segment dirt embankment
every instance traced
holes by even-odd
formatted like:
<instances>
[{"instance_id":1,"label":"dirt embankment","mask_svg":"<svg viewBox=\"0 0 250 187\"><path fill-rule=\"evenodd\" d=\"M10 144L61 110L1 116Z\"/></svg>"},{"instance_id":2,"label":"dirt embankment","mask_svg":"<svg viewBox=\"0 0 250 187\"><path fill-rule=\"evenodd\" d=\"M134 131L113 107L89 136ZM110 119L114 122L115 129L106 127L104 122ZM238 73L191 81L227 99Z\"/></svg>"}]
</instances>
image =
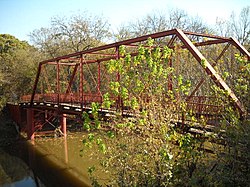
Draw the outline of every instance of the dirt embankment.
<instances>
[{"instance_id":1,"label":"dirt embankment","mask_svg":"<svg viewBox=\"0 0 250 187\"><path fill-rule=\"evenodd\" d=\"M0 112L0 186L4 185L5 186L15 186L15 184L19 184L18 182L22 181L28 177L33 175L32 174L32 173L28 166L27 166L23 160L6 152L6 148L8 150L13 148L15 143L19 140L19 135L16 126L15 122L12 120L6 109L5 109ZM23 186L27 186L23 182Z\"/></svg>"},{"instance_id":2,"label":"dirt embankment","mask_svg":"<svg viewBox=\"0 0 250 187\"><path fill-rule=\"evenodd\" d=\"M2 109L4 110L0 111L0 147L3 147L8 146L15 142L18 138L18 134L16 126L12 119L10 117L7 110L6 109Z\"/></svg>"}]
</instances>

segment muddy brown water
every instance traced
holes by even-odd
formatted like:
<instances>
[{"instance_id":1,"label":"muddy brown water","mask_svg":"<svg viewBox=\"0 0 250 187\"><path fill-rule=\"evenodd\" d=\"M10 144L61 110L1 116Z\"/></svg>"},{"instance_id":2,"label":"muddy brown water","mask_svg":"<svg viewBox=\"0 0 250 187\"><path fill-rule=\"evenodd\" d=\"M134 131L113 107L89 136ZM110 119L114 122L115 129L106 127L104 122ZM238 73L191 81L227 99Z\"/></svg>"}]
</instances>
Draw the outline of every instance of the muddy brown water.
<instances>
[{"instance_id":1,"label":"muddy brown water","mask_svg":"<svg viewBox=\"0 0 250 187\"><path fill-rule=\"evenodd\" d=\"M67 138L61 137L50 137L36 138L35 141L20 140L13 145L5 149L8 154L23 160L33 172L34 177L33 177L34 181L28 179L33 176L30 176L26 174L23 178L18 180L22 182L20 186L27 186L24 184L33 183L30 186L39 186L40 182L46 186L46 187L53 186L91 186L91 182L87 172L89 167L98 165L98 152L91 149L84 149L83 154L79 151L85 147L82 143L83 138L86 137L86 133L82 132L75 132L68 134ZM104 178L106 177L102 172L98 174ZM37 182L36 178L39 178L39 182ZM13 186L16 181L12 181ZM27 182L23 184L22 181Z\"/></svg>"}]
</instances>

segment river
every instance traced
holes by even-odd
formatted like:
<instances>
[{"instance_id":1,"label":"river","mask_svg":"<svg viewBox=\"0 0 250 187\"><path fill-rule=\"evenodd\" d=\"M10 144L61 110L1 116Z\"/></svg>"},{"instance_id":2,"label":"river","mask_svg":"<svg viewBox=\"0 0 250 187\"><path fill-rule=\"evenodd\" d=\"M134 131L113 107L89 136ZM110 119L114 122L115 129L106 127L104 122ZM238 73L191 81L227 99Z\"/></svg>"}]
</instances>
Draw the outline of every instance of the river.
<instances>
[{"instance_id":1,"label":"river","mask_svg":"<svg viewBox=\"0 0 250 187\"><path fill-rule=\"evenodd\" d=\"M5 186L36 186L47 186L45 187L54 186L91 186L91 182L88 175L88 168L98 164L99 157L102 157L102 153L98 152L93 149L88 149L83 145L82 141L87 134L83 132L75 132L73 133L69 133L66 138L62 137L49 137L37 138L33 141L28 141L24 139L21 139L11 146L10 146L5 149L6 153L6 157L11 157L23 160L31 170L28 172L24 172L19 169L23 173L19 173L20 177L11 181L13 183L6 184ZM105 174L99 171L98 176L105 178ZM17 164L10 161L10 165ZM82 148L84 151L82 152Z\"/></svg>"}]
</instances>

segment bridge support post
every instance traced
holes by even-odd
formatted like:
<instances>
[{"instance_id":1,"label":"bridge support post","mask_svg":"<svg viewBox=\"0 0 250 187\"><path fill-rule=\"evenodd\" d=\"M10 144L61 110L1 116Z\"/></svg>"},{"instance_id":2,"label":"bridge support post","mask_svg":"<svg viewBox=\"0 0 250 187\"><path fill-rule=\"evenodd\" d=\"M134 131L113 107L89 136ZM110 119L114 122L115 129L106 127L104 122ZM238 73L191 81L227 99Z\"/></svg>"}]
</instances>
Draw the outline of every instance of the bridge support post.
<instances>
[{"instance_id":1,"label":"bridge support post","mask_svg":"<svg viewBox=\"0 0 250 187\"><path fill-rule=\"evenodd\" d=\"M64 137L68 136L67 135L67 131L66 133L67 129L66 124L67 124L66 119L66 114L62 114L60 117L60 124L61 130L63 133Z\"/></svg>"},{"instance_id":2,"label":"bridge support post","mask_svg":"<svg viewBox=\"0 0 250 187\"><path fill-rule=\"evenodd\" d=\"M27 111L27 117L26 115L27 123L27 128L28 126L27 135L29 140L34 140L35 137L34 130L35 132L34 127L34 110L32 108L28 108Z\"/></svg>"}]
</instances>

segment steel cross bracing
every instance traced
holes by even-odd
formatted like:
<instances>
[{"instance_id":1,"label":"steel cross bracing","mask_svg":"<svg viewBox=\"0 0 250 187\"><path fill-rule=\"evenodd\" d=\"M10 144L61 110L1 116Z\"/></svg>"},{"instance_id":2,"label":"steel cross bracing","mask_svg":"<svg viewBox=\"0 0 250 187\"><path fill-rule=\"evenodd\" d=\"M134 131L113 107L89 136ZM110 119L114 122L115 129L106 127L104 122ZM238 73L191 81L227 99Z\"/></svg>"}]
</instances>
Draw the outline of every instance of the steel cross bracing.
<instances>
[{"instance_id":1,"label":"steel cross bracing","mask_svg":"<svg viewBox=\"0 0 250 187\"><path fill-rule=\"evenodd\" d=\"M241 114L246 113L246 109L232 90L215 69L214 67L219 60L224 56L230 45L236 49L250 61L250 54L242 45L233 38L229 38L205 34L183 31L179 29L174 29L147 35L106 45L101 46L43 61L39 63L32 94L28 95L22 97L22 103L32 108L41 107L45 109L50 107L50 105L61 110L65 113L70 113L81 112L90 108L90 102L97 102L102 103L104 86L106 89L111 79L119 81L120 77L119 72L115 77L111 77L106 71L105 66L105 62L114 59L119 59L119 46L125 46L133 51L130 56L137 56L137 47L142 44L146 47L146 42L148 38L153 38L160 47L167 46L174 50L178 50L175 45L178 44L179 48L187 50L192 56L201 66L204 70L204 73L211 78L214 83L222 89L227 92L229 97ZM217 45L223 44L224 48L214 61L214 62L207 60L200 49L201 48ZM187 99L187 101L195 100L194 97L197 91L204 82L205 78L202 78L195 86L195 87ZM48 66L57 74L54 76L54 80L49 80L48 75L51 71L47 70ZM116 107L120 107L121 101L118 96ZM171 77L168 87L172 89L173 85ZM67 84L65 89L62 88L62 84ZM48 88L45 92L43 87ZM175 62L171 61L170 66ZM201 101L203 99L197 99Z\"/></svg>"}]
</instances>

